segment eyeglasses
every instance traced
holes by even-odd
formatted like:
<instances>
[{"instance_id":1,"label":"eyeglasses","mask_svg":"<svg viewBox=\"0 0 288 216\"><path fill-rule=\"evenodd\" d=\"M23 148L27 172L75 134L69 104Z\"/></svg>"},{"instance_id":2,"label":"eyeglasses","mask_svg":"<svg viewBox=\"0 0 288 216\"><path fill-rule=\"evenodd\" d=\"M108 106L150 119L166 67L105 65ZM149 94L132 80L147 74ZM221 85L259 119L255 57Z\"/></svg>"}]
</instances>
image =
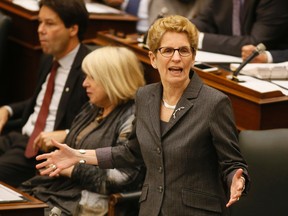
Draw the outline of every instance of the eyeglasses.
<instances>
[{"instance_id":1,"label":"eyeglasses","mask_svg":"<svg viewBox=\"0 0 288 216\"><path fill-rule=\"evenodd\" d=\"M191 55L194 50L194 49L189 47L183 46L185 47L181 47L177 49L176 49L171 47L161 47L157 49L163 57L172 57L174 54L176 50L178 51L179 55L183 57L187 57Z\"/></svg>"}]
</instances>

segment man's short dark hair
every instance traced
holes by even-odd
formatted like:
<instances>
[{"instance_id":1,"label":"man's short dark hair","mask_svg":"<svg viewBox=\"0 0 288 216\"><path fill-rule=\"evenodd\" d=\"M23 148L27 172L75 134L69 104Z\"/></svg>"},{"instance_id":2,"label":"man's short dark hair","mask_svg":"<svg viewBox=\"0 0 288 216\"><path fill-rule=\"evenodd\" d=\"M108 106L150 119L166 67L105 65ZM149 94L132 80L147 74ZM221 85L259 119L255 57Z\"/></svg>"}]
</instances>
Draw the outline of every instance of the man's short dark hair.
<instances>
[{"instance_id":1,"label":"man's short dark hair","mask_svg":"<svg viewBox=\"0 0 288 216\"><path fill-rule=\"evenodd\" d=\"M83 40L83 35L86 30L89 18L89 14L86 8L85 4L83 0L41 0L39 4L40 8L43 6L47 6L55 12L56 12L63 22L66 28L68 28L75 24L79 26L78 36L79 40Z\"/></svg>"}]
</instances>

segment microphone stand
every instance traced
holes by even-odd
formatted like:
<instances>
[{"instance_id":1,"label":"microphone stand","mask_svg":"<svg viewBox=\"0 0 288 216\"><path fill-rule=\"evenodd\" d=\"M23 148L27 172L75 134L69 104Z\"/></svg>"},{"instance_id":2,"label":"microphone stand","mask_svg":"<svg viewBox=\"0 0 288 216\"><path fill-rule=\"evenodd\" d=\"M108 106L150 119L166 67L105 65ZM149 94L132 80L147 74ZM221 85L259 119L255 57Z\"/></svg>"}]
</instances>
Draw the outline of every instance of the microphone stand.
<instances>
[{"instance_id":1,"label":"microphone stand","mask_svg":"<svg viewBox=\"0 0 288 216\"><path fill-rule=\"evenodd\" d=\"M257 56L261 53L265 51L266 49L265 45L261 43L256 46L256 50L241 63L239 67L235 70L232 76L232 81L241 82L243 82L238 79L238 77L237 77L240 72L244 66L245 66L250 62Z\"/></svg>"}]
</instances>

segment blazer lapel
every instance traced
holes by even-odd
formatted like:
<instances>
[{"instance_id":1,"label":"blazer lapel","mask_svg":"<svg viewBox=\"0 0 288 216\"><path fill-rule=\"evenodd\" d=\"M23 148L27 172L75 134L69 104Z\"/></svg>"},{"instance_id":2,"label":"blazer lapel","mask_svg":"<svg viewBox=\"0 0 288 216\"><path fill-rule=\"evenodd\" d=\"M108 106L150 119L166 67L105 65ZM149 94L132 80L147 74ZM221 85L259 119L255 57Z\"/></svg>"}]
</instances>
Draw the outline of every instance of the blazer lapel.
<instances>
[{"instance_id":1,"label":"blazer lapel","mask_svg":"<svg viewBox=\"0 0 288 216\"><path fill-rule=\"evenodd\" d=\"M161 137L160 123L159 119L160 113L160 107L162 91L162 87L161 83L160 83L155 86L155 90L151 92L151 97L149 97L149 105L148 103L149 109L149 114L151 119L152 125L156 133L158 138L160 139Z\"/></svg>"},{"instance_id":2,"label":"blazer lapel","mask_svg":"<svg viewBox=\"0 0 288 216\"><path fill-rule=\"evenodd\" d=\"M69 74L62 94L58 108L55 124L54 128L58 128L59 125L67 109L67 107L68 101L71 96L72 92L72 89L75 88L77 81L81 75L81 66L83 58L89 53L88 48L81 44L77 54L73 63Z\"/></svg>"}]
</instances>

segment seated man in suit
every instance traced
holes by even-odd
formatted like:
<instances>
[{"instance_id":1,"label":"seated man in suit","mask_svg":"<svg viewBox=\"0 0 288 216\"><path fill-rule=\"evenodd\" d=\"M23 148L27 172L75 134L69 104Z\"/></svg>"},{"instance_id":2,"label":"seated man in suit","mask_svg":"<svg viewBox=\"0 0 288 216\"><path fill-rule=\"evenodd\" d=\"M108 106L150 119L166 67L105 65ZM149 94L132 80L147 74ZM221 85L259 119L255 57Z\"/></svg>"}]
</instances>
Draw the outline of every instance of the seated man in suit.
<instances>
[{"instance_id":1,"label":"seated man in suit","mask_svg":"<svg viewBox=\"0 0 288 216\"><path fill-rule=\"evenodd\" d=\"M35 175L35 157L37 150L33 152L26 150L26 146L35 146L40 136L50 139L62 140L65 138L59 135L59 131L51 132L55 130L63 130L70 128L72 121L82 106L88 99L82 84L83 80L81 65L83 58L89 53L89 49L80 43L88 21L88 13L82 0L42 0L40 4L38 33L43 52L46 54L40 62L39 79L34 95L28 100L4 106L0 108L0 131L2 131L9 118L21 118L21 123L22 131L9 131L7 134L0 136L0 180L16 187L25 180ZM54 88L51 86L52 91L54 89L51 102L45 105L46 101L46 88L49 89L48 81L53 60L57 60L59 66L56 72ZM48 115L46 121L42 114L42 107L48 108ZM43 127L39 129L39 120L38 116L42 116ZM35 128L42 133L36 132L31 136Z\"/></svg>"},{"instance_id":2,"label":"seated man in suit","mask_svg":"<svg viewBox=\"0 0 288 216\"><path fill-rule=\"evenodd\" d=\"M120 8L133 15L138 16L139 20L137 24L137 32L142 33L146 33L149 27L159 16L166 15L170 15L175 14L184 16L190 19L194 18L196 16L200 9L204 8L205 5L208 0L156 0L158 1L149 0L104 0L102 1L111 6L116 6ZM128 9L132 1L134 6L138 6L136 13ZM137 4L134 3L137 1Z\"/></svg>"},{"instance_id":3,"label":"seated man in suit","mask_svg":"<svg viewBox=\"0 0 288 216\"><path fill-rule=\"evenodd\" d=\"M276 50L266 51L260 54L254 58L251 62L252 63L277 63L281 62L288 61L288 49L284 50ZM242 51L241 56L242 54L242 59L246 59L256 48L255 46L251 45L246 45L242 47Z\"/></svg>"},{"instance_id":4,"label":"seated man in suit","mask_svg":"<svg viewBox=\"0 0 288 216\"><path fill-rule=\"evenodd\" d=\"M223 0L219 1L215 0L208 0L210 1L202 11L200 11L197 17L191 20L197 27L201 33L199 39L198 48L206 51L232 55L241 57L241 47L248 44L258 45L256 44L263 43L269 50L280 49L288 49L288 32L286 31L288 24L288 1L278 0ZM240 11L238 11L234 1L240 1ZM233 20L233 7L235 12ZM239 12L237 16L236 11Z\"/></svg>"}]
</instances>

